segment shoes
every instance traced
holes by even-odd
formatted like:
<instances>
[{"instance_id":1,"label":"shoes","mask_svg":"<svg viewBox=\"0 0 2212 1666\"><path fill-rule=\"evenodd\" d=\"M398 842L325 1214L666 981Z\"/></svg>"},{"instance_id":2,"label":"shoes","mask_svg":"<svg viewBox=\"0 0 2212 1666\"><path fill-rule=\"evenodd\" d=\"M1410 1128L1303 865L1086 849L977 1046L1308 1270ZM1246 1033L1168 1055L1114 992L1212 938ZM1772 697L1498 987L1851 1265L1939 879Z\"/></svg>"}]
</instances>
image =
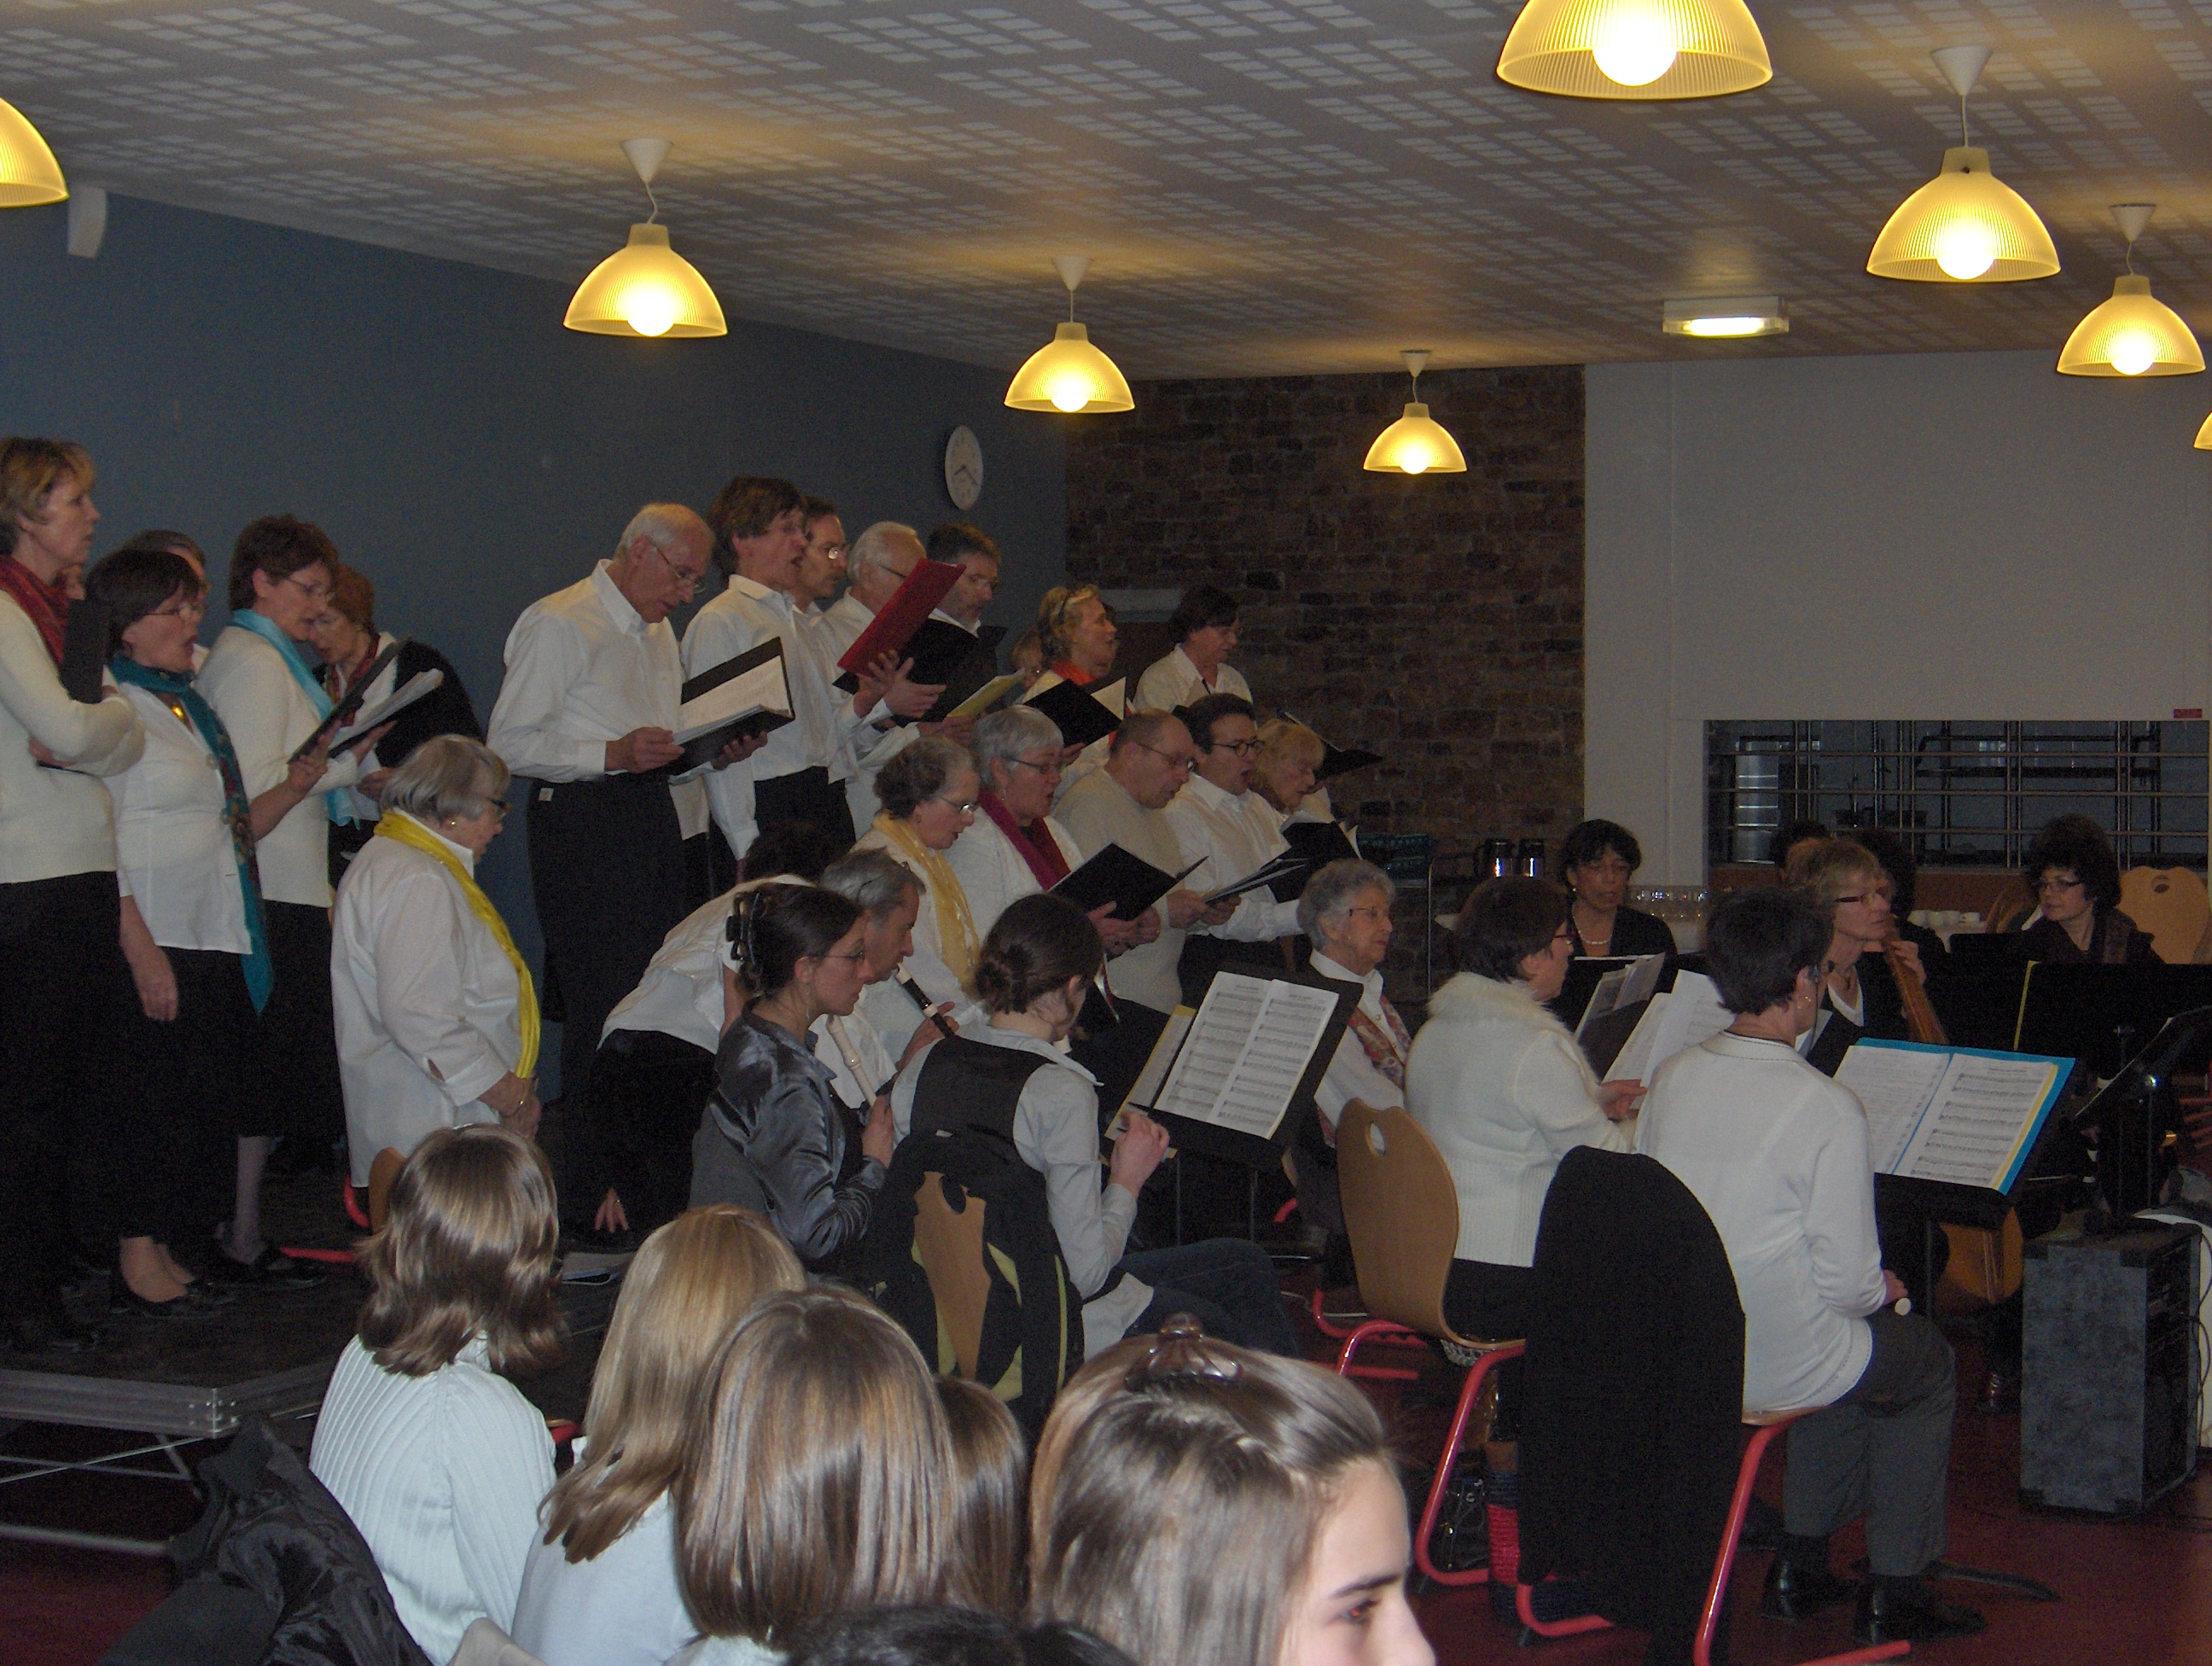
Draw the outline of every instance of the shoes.
<instances>
[{"instance_id":1,"label":"shoes","mask_svg":"<svg viewBox=\"0 0 2212 1666\"><path fill-rule=\"evenodd\" d=\"M240 1262L218 1247L201 1270L208 1280L224 1286L245 1286L271 1289L297 1289L315 1287L323 1282L325 1274L314 1264L288 1256L273 1244L266 1244L252 1262Z\"/></svg>"},{"instance_id":2,"label":"shoes","mask_svg":"<svg viewBox=\"0 0 2212 1666\"><path fill-rule=\"evenodd\" d=\"M1825 1567L1808 1566L1778 1555L1769 1568L1762 1594L1761 1610L1767 1616L1795 1622L1822 1609L1841 1605L1858 1593L1863 1611L1864 1594L1855 1582L1838 1577Z\"/></svg>"},{"instance_id":3,"label":"shoes","mask_svg":"<svg viewBox=\"0 0 2212 1666\"><path fill-rule=\"evenodd\" d=\"M70 1316L57 1300L46 1307L0 1315L0 1347L21 1353L81 1353L98 1346L103 1334L96 1328L81 1324Z\"/></svg>"},{"instance_id":4,"label":"shoes","mask_svg":"<svg viewBox=\"0 0 2212 1666\"><path fill-rule=\"evenodd\" d=\"M1999 1415L2020 1410L2021 1382L2017 1373L1992 1369L1986 1380L1984 1395L1978 1402L1978 1409L1986 1415Z\"/></svg>"},{"instance_id":5,"label":"shoes","mask_svg":"<svg viewBox=\"0 0 2212 1666\"><path fill-rule=\"evenodd\" d=\"M196 1282L185 1286L182 1296L164 1301L155 1301L137 1295L118 1273L114 1279L108 1302L108 1311L113 1315L170 1319L203 1316L228 1303L229 1296L216 1297Z\"/></svg>"},{"instance_id":6,"label":"shoes","mask_svg":"<svg viewBox=\"0 0 2212 1666\"><path fill-rule=\"evenodd\" d=\"M1984 1617L1975 1609L1942 1601L1917 1580L1902 1583L1870 1582L1860 1590L1854 1624L1854 1638L1863 1646L1900 1641L1917 1643L1954 1639L1976 1634L1985 1629Z\"/></svg>"}]
</instances>

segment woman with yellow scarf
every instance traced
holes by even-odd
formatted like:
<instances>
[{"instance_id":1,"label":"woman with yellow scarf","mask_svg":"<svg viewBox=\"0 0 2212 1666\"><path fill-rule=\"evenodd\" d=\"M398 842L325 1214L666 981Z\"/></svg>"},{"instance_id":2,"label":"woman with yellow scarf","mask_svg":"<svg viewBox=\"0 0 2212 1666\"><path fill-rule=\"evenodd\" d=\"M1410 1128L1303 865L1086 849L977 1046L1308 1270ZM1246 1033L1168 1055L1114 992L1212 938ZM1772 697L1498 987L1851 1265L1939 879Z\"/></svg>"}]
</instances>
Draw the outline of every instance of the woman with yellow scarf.
<instances>
[{"instance_id":1,"label":"woman with yellow scarf","mask_svg":"<svg viewBox=\"0 0 2212 1666\"><path fill-rule=\"evenodd\" d=\"M476 864L501 830L508 767L482 742L449 734L425 741L391 775L376 834L348 871L336 897L332 984L352 1177L364 1186L378 1151L389 1147L406 1156L435 1128L496 1121L526 1138L533 1137L541 1115L533 1079L539 1043L539 1013L531 976L501 919L475 878Z\"/></svg>"},{"instance_id":2,"label":"woman with yellow scarf","mask_svg":"<svg viewBox=\"0 0 2212 1666\"><path fill-rule=\"evenodd\" d=\"M945 854L976 818L981 781L975 758L966 747L940 737L916 741L884 764L875 786L881 809L854 848L883 850L914 875L924 890L911 949L897 977L872 986L865 998L866 1011L893 1057L898 1056L932 1010L974 1005L973 977L981 938L960 881Z\"/></svg>"}]
</instances>

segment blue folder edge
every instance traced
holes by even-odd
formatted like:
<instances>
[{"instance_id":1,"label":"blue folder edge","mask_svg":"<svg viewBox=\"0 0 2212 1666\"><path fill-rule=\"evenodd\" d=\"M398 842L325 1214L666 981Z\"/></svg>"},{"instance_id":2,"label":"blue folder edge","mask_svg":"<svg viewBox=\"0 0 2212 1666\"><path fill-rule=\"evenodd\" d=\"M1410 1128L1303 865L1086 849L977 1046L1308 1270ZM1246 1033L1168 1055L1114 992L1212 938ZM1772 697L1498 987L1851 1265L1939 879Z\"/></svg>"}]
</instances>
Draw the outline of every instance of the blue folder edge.
<instances>
[{"instance_id":1,"label":"blue folder edge","mask_svg":"<svg viewBox=\"0 0 2212 1666\"><path fill-rule=\"evenodd\" d=\"M2055 1067L2052 1079L2017 1144L1996 1190L2008 1195L2033 1152L2050 1113L2063 1093L2078 1061L2070 1058L1998 1050L1863 1037L1852 1045L1942 1055L2031 1061L2050 1064ZM1905 1143L1908 1147L1918 1131L1918 1122ZM1923 1106L1921 1115L1924 1118L1929 1107Z\"/></svg>"}]
</instances>

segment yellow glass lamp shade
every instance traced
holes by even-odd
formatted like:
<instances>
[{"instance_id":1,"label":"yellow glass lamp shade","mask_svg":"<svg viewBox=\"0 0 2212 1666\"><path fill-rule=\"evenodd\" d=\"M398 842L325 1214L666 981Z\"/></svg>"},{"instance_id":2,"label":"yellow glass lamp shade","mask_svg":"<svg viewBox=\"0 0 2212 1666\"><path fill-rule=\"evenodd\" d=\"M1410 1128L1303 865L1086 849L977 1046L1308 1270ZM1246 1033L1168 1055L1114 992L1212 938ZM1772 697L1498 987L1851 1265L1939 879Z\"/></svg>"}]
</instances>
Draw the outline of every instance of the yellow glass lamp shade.
<instances>
[{"instance_id":1,"label":"yellow glass lamp shade","mask_svg":"<svg viewBox=\"0 0 2212 1666\"><path fill-rule=\"evenodd\" d=\"M1648 100L1715 97L1750 90L1769 82L1773 74L1765 43L1743 0L1528 0L1504 42L1496 71L1501 80L1528 90L1581 98Z\"/></svg>"},{"instance_id":2,"label":"yellow glass lamp shade","mask_svg":"<svg viewBox=\"0 0 2212 1666\"><path fill-rule=\"evenodd\" d=\"M1082 414L1131 410L1135 404L1126 380L1110 358L1089 340L1085 325L1067 320L1057 325L1054 340L1031 355L1012 378L1005 398L1006 406L1018 410Z\"/></svg>"},{"instance_id":3,"label":"yellow glass lamp shade","mask_svg":"<svg viewBox=\"0 0 2212 1666\"><path fill-rule=\"evenodd\" d=\"M1447 430L1430 417L1427 404L1415 400L1406 404L1403 416L1378 435L1366 455L1363 467L1367 471L1414 475L1466 471L1466 463L1461 449Z\"/></svg>"},{"instance_id":4,"label":"yellow glass lamp shade","mask_svg":"<svg viewBox=\"0 0 2212 1666\"><path fill-rule=\"evenodd\" d=\"M696 269L672 249L666 227L650 222L632 225L627 246L599 264L580 285L564 318L565 327L592 333L653 337L699 337L726 335L726 319L713 290Z\"/></svg>"},{"instance_id":5,"label":"yellow glass lamp shade","mask_svg":"<svg viewBox=\"0 0 2212 1666\"><path fill-rule=\"evenodd\" d=\"M2194 444L2195 448L2212 451L2212 415L2209 415L2197 432Z\"/></svg>"},{"instance_id":6,"label":"yellow glass lamp shade","mask_svg":"<svg viewBox=\"0 0 2212 1666\"><path fill-rule=\"evenodd\" d=\"M2056 368L2060 374L2104 377L2187 374L2203 372L2206 365L2200 346L2183 319L2151 295L2148 278L2133 274L2116 277L2113 295L2094 309L2077 325L2062 350Z\"/></svg>"},{"instance_id":7,"label":"yellow glass lamp shade","mask_svg":"<svg viewBox=\"0 0 2212 1666\"><path fill-rule=\"evenodd\" d=\"M65 181L52 151L32 123L9 103L0 100L0 208L33 206L63 200L69 195Z\"/></svg>"},{"instance_id":8,"label":"yellow glass lamp shade","mask_svg":"<svg viewBox=\"0 0 2212 1666\"><path fill-rule=\"evenodd\" d=\"M1990 173L1986 149L1963 145L1946 149L1940 173L1902 203L1877 236L1866 267L1875 276L1911 281L2007 282L2049 277L2059 271L2059 260L2048 231L2027 200Z\"/></svg>"}]
</instances>

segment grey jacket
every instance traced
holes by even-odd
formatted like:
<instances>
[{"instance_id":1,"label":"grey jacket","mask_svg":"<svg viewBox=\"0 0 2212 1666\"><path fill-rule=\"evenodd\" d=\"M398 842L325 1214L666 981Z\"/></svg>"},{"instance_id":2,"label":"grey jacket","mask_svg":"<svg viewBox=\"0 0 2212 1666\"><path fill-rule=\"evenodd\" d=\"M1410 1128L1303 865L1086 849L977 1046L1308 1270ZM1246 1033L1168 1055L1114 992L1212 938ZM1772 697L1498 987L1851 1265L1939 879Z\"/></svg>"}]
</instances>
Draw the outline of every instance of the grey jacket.
<instances>
[{"instance_id":1,"label":"grey jacket","mask_svg":"<svg viewBox=\"0 0 2212 1666\"><path fill-rule=\"evenodd\" d=\"M756 1210L769 1219L804 1263L813 1268L851 1249L866 1231L886 1169L867 1158L841 1183L853 1138L830 1070L783 1029L747 1012L725 1032L717 1054L714 1085L694 1142L691 1206L727 1201Z\"/></svg>"}]
</instances>

